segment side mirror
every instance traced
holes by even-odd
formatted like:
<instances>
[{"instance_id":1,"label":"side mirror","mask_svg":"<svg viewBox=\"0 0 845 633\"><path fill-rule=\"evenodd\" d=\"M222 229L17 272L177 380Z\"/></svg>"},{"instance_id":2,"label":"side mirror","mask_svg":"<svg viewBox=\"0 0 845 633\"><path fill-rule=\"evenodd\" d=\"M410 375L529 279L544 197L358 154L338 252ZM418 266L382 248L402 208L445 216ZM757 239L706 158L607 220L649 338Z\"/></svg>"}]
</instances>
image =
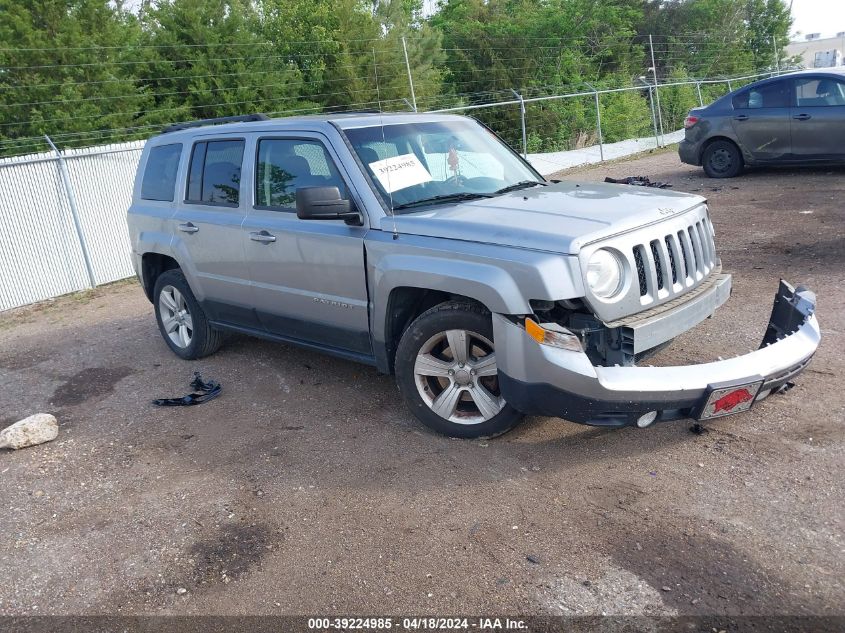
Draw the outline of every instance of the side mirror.
<instances>
[{"instance_id":1,"label":"side mirror","mask_svg":"<svg viewBox=\"0 0 845 633\"><path fill-rule=\"evenodd\" d=\"M341 197L338 187L329 186L327 187L305 187L296 189L296 203L297 215L300 219L309 220L333 220L342 219L348 223L360 225L362 221L361 216L354 208L352 202Z\"/></svg>"}]
</instances>

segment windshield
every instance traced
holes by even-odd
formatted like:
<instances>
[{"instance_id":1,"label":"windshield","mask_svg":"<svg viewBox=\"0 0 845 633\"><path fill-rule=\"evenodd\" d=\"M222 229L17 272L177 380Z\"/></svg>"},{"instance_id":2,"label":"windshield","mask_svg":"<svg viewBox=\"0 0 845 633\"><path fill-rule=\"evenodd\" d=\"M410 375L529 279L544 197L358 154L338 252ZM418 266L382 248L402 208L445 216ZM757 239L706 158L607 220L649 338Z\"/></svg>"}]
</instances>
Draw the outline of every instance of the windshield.
<instances>
[{"instance_id":1,"label":"windshield","mask_svg":"<svg viewBox=\"0 0 845 633\"><path fill-rule=\"evenodd\" d=\"M491 132L474 121L445 121L410 123L347 129L343 131L374 182L387 207L398 212L409 212L434 204L491 196L510 190L535 186L544 181Z\"/></svg>"}]
</instances>

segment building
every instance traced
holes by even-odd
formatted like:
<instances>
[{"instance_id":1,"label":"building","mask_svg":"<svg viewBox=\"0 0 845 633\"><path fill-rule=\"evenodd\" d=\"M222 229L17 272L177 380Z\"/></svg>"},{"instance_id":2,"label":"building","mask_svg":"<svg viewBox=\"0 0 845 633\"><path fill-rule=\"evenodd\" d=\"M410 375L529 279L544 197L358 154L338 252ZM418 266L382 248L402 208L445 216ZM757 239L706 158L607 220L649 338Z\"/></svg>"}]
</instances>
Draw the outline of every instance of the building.
<instances>
[{"instance_id":1,"label":"building","mask_svg":"<svg viewBox=\"0 0 845 633\"><path fill-rule=\"evenodd\" d=\"M807 68L815 68L837 66L842 66L845 62L842 57L845 53L845 31L841 31L834 37L822 38L818 32L806 35L804 40L791 42L786 46L787 54L791 57L800 57L802 67Z\"/></svg>"}]
</instances>

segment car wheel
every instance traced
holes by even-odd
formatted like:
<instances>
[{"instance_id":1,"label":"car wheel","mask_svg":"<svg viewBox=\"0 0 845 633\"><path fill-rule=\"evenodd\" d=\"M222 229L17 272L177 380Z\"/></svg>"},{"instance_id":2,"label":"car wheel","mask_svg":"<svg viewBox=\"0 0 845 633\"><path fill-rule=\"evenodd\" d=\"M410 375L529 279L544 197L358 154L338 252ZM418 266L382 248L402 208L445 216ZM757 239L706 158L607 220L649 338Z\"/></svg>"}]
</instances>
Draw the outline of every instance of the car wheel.
<instances>
[{"instance_id":1,"label":"car wheel","mask_svg":"<svg viewBox=\"0 0 845 633\"><path fill-rule=\"evenodd\" d=\"M183 359L190 360L201 358L217 351L223 341L223 333L211 327L205 314L193 294L181 270L174 269L162 273L157 279L153 294L156 318L162 337L173 352Z\"/></svg>"},{"instance_id":2,"label":"car wheel","mask_svg":"<svg viewBox=\"0 0 845 633\"><path fill-rule=\"evenodd\" d=\"M500 394L491 315L476 304L452 301L435 306L414 320L402 336L396 353L395 366L398 387L408 407L421 422L433 430L452 437L465 438L493 437L510 431L524 416L508 404Z\"/></svg>"},{"instance_id":3,"label":"car wheel","mask_svg":"<svg viewBox=\"0 0 845 633\"><path fill-rule=\"evenodd\" d=\"M740 152L737 146L733 142L720 140L713 142L706 147L702 159L702 165L707 176L711 178L730 178L738 175L743 170L743 160Z\"/></svg>"}]
</instances>

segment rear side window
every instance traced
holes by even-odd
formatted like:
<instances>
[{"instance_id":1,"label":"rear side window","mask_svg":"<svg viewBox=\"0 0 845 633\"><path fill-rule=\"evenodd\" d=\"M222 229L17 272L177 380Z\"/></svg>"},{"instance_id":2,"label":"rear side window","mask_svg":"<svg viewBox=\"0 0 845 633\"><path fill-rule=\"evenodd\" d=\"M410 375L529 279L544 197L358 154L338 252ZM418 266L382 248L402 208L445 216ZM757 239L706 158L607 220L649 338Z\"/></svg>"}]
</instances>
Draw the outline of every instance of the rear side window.
<instances>
[{"instance_id":1,"label":"rear side window","mask_svg":"<svg viewBox=\"0 0 845 633\"><path fill-rule=\"evenodd\" d=\"M735 109L780 108L784 108L789 107L789 94L787 82L781 81L751 88L733 97L732 104Z\"/></svg>"},{"instance_id":2,"label":"rear side window","mask_svg":"<svg viewBox=\"0 0 845 633\"><path fill-rule=\"evenodd\" d=\"M183 144L169 144L153 147L149 153L141 186L141 198L146 200L165 201L173 201L178 168Z\"/></svg>"},{"instance_id":3,"label":"rear side window","mask_svg":"<svg viewBox=\"0 0 845 633\"><path fill-rule=\"evenodd\" d=\"M188 190L186 200L192 202L228 206L238 206L240 189L241 170L244 148L244 140L223 140L196 143L193 148L188 178Z\"/></svg>"}]
</instances>

